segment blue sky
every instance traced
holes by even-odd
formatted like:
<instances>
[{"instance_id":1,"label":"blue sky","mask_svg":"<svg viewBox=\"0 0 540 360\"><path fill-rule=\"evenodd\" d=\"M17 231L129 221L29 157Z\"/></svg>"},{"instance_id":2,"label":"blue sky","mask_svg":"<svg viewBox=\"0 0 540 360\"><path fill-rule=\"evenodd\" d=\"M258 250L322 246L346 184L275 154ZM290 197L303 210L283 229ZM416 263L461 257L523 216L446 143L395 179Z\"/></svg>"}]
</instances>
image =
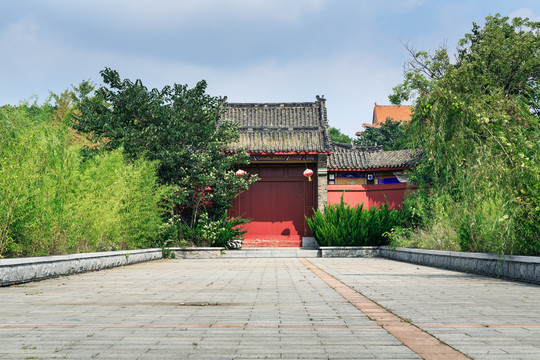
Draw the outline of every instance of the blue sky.
<instances>
[{"instance_id":1,"label":"blue sky","mask_svg":"<svg viewBox=\"0 0 540 360\"><path fill-rule=\"evenodd\" d=\"M101 85L99 71L106 67L117 69L122 77L142 80L150 89L176 83L193 85L202 78L208 82L208 93L218 96L228 96L229 102L294 102L315 101L316 94L326 96L330 124L351 136L362 127L362 123L371 121L373 104L389 104L388 96L403 77L403 65L408 55L403 44L408 43L417 49L434 50L445 42L452 51L461 37L472 28L473 21L482 24L487 15L521 16L540 21L540 0L530 0L232 0L3 0L0 15L0 105L15 104L37 97L39 103L45 101L50 91L58 93L87 79Z\"/></svg>"}]
</instances>

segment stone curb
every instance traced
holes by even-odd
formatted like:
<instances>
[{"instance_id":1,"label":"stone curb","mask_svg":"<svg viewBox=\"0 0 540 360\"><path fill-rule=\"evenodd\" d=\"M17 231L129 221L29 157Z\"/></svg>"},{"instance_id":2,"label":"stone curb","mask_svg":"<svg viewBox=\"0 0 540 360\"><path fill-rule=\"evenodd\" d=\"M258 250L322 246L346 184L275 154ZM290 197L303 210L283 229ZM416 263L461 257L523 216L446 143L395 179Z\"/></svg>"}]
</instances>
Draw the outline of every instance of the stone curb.
<instances>
[{"instance_id":1,"label":"stone curb","mask_svg":"<svg viewBox=\"0 0 540 360\"><path fill-rule=\"evenodd\" d=\"M378 256L383 258L440 268L501 278L538 284L540 284L540 257L524 256L510 256L506 255L500 257L494 254L478 253L471 253L417 249L401 248L392 249L389 245L380 247Z\"/></svg>"},{"instance_id":2,"label":"stone curb","mask_svg":"<svg viewBox=\"0 0 540 360\"><path fill-rule=\"evenodd\" d=\"M379 247L375 246L361 246L359 247L318 247L321 253L321 257L379 257Z\"/></svg>"},{"instance_id":3,"label":"stone curb","mask_svg":"<svg viewBox=\"0 0 540 360\"><path fill-rule=\"evenodd\" d=\"M253 253L260 251L259 257L377 257L452 270L526 282L540 284L540 257L520 256L505 256L499 257L493 254L471 253L417 249L399 248L393 249L389 246L375 247L319 247L315 256L307 250L298 250L294 253L279 255L279 250L268 251L262 250L225 250L225 248L168 248L175 257L181 259L206 259L255 257ZM162 258L162 249L144 249L139 250L75 254L67 255L10 259L0 259L0 286L5 286L56 277L132 264L145 261L157 260Z\"/></svg>"},{"instance_id":4,"label":"stone curb","mask_svg":"<svg viewBox=\"0 0 540 360\"><path fill-rule=\"evenodd\" d=\"M190 248L174 247L170 247L172 248L167 248L175 258L188 259L215 259L221 257L222 253L225 249L224 247L208 247Z\"/></svg>"},{"instance_id":5,"label":"stone curb","mask_svg":"<svg viewBox=\"0 0 540 360\"><path fill-rule=\"evenodd\" d=\"M172 254L173 252L175 258L188 259L205 259L228 258L305 258L321 257L321 250L314 249L294 248L281 248L277 249L273 248L249 248L228 250L222 247L207 247L205 248L167 248Z\"/></svg>"},{"instance_id":6,"label":"stone curb","mask_svg":"<svg viewBox=\"0 0 540 360\"><path fill-rule=\"evenodd\" d=\"M532 283L540 284L540 257L522 256L504 256L500 257L494 254L457 252L419 249L399 248L393 249L388 246L362 246L360 247L318 247L318 253L314 256L321 257L377 257L463 272ZM226 250L222 248L171 248L177 258L191 259L262 257L314 257L308 255L309 250L304 250L305 254L300 250L293 252L285 248L278 250L260 250Z\"/></svg>"},{"instance_id":7,"label":"stone curb","mask_svg":"<svg viewBox=\"0 0 540 360\"><path fill-rule=\"evenodd\" d=\"M140 250L118 251L49 256L11 259L0 259L0 286L6 286L56 277L80 273L133 264L146 261L156 260L162 258L162 249L144 249Z\"/></svg>"}]
</instances>

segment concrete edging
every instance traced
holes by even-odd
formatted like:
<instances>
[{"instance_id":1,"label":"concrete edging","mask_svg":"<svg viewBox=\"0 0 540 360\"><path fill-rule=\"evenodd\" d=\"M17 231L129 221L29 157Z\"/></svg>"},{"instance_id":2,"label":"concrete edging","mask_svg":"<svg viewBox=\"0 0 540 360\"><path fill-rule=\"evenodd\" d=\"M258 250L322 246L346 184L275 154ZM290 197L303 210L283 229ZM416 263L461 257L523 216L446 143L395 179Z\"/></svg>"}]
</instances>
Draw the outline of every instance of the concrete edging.
<instances>
[{"instance_id":1,"label":"concrete edging","mask_svg":"<svg viewBox=\"0 0 540 360\"><path fill-rule=\"evenodd\" d=\"M340 247L322 247L318 247L321 253L321 257L379 257L379 247L375 246L364 246Z\"/></svg>"},{"instance_id":2,"label":"concrete edging","mask_svg":"<svg viewBox=\"0 0 540 360\"><path fill-rule=\"evenodd\" d=\"M430 250L419 249L399 248L393 249L388 246L380 246L378 256L383 258L440 268L501 278L538 284L540 284L540 257L524 256L510 256L506 255L500 257L494 254Z\"/></svg>"},{"instance_id":3,"label":"concrete edging","mask_svg":"<svg viewBox=\"0 0 540 360\"><path fill-rule=\"evenodd\" d=\"M364 247L319 247L316 255L309 256L328 257L377 257L452 270L526 282L540 284L540 257L520 256L499 256L491 254L400 248L394 249L388 246L368 246ZM163 255L163 249L145 249L139 250L91 253L12 259L0 259L0 286L5 286L56 277L132 264L147 261L161 259ZM176 258L185 259L214 259L224 257L230 258L255 257L253 253L249 257L247 253L256 251L229 250L214 248L167 248ZM304 250L299 250L292 254L286 253L287 257L308 257L308 251ZM270 251L263 252L262 257L280 257Z\"/></svg>"},{"instance_id":4,"label":"concrete edging","mask_svg":"<svg viewBox=\"0 0 540 360\"><path fill-rule=\"evenodd\" d=\"M249 248L229 250L223 247L208 247L204 248L167 248L175 258L188 259L206 259L229 258L295 258L306 257L310 258L315 257L320 257L321 250L316 250L297 248L281 248L277 249L273 248L256 248L258 249Z\"/></svg>"},{"instance_id":5,"label":"concrete edging","mask_svg":"<svg viewBox=\"0 0 540 360\"><path fill-rule=\"evenodd\" d=\"M165 248L173 254L175 258L188 259L213 259L221 257L222 253L225 249L224 247L208 247L190 248L174 247L169 248Z\"/></svg>"},{"instance_id":6,"label":"concrete edging","mask_svg":"<svg viewBox=\"0 0 540 360\"><path fill-rule=\"evenodd\" d=\"M162 249L144 249L140 250L118 251L90 253L37 257L9 259L0 259L0 286L6 286L74 274L133 264L146 261L156 260L162 258Z\"/></svg>"}]
</instances>

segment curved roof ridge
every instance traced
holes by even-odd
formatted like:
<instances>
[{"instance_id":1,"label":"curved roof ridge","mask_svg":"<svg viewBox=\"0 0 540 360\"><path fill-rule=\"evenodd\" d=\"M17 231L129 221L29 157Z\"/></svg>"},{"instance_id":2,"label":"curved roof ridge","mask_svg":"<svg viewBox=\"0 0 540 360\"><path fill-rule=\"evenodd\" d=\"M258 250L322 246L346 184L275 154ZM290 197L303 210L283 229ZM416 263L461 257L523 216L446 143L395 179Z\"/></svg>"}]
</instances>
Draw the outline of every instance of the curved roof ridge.
<instances>
[{"instance_id":1,"label":"curved roof ridge","mask_svg":"<svg viewBox=\"0 0 540 360\"><path fill-rule=\"evenodd\" d=\"M226 102L222 105L232 107L275 107L288 106L292 107L311 106L317 105L319 103L316 101L314 102L278 102L256 103L249 103L237 102L239 103L231 102Z\"/></svg>"},{"instance_id":2,"label":"curved roof ridge","mask_svg":"<svg viewBox=\"0 0 540 360\"><path fill-rule=\"evenodd\" d=\"M250 152L255 152L263 149L267 152L297 151L308 152L328 152L330 140L328 130L328 122L324 97L317 96L315 102L247 103L223 103L223 113L221 119L228 119L239 124L240 138L238 142L230 145L230 149L243 148ZM281 136L281 141L275 141L272 135L277 135Z\"/></svg>"}]
</instances>

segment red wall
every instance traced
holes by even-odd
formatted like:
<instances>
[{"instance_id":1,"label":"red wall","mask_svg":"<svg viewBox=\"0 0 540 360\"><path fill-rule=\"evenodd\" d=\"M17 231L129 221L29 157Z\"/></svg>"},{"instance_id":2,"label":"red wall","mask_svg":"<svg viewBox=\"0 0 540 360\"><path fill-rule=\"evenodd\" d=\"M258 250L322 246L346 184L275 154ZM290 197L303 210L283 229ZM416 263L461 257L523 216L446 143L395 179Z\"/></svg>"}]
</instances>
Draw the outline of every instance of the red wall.
<instances>
[{"instance_id":1,"label":"red wall","mask_svg":"<svg viewBox=\"0 0 540 360\"><path fill-rule=\"evenodd\" d=\"M408 184L403 184L395 184L359 185L328 185L328 204L339 204L341 196L344 195L344 201L352 206L363 203L365 209L374 206L378 207L383 204L385 200L385 195L391 209L392 208L400 208L402 204L405 192L407 189Z\"/></svg>"}]
</instances>

